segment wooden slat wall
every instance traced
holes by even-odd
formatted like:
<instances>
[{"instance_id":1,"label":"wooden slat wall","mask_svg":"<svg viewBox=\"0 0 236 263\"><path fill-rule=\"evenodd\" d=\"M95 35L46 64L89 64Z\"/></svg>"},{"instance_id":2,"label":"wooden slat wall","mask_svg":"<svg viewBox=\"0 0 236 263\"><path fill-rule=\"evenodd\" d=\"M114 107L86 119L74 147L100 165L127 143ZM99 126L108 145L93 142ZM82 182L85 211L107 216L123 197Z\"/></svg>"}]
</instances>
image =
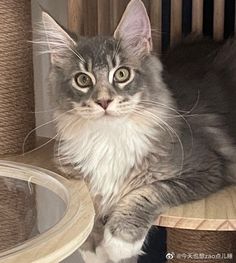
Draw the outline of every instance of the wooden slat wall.
<instances>
[{"instance_id":1,"label":"wooden slat wall","mask_svg":"<svg viewBox=\"0 0 236 263\"><path fill-rule=\"evenodd\" d=\"M112 34L120 19L129 1L130 0L68 0L68 26L71 31L90 36L101 34L107 35ZM154 47L157 52L161 51L162 12L162 2L166 0L143 0L149 14L153 31ZM182 0L171 0L170 34L170 43L172 47L182 39ZM225 0L214 0L214 8L213 35L214 39L219 40L223 39L224 33L224 14ZM192 31L198 34L202 34L203 28L203 16L204 0L192 0Z\"/></svg>"}]
</instances>

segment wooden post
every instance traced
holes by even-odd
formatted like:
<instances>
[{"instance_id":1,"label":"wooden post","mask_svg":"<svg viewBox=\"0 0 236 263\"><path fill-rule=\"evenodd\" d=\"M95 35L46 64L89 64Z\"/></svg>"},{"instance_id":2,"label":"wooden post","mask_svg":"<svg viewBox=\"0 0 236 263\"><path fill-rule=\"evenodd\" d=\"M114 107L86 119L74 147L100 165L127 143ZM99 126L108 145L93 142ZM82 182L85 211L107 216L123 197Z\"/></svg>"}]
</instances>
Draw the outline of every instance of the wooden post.
<instances>
[{"instance_id":1,"label":"wooden post","mask_svg":"<svg viewBox=\"0 0 236 263\"><path fill-rule=\"evenodd\" d=\"M203 28L203 0L192 0L192 32L198 34L202 34Z\"/></svg>"},{"instance_id":2,"label":"wooden post","mask_svg":"<svg viewBox=\"0 0 236 263\"><path fill-rule=\"evenodd\" d=\"M161 39L162 33L162 0L151 0L150 7L150 15L152 30L153 39L153 43L154 51L155 51L160 54L161 52L161 45L162 37Z\"/></svg>"},{"instance_id":3,"label":"wooden post","mask_svg":"<svg viewBox=\"0 0 236 263\"><path fill-rule=\"evenodd\" d=\"M68 29L73 32L83 35L84 33L84 21L83 2L85 1L81 0L68 0Z\"/></svg>"},{"instance_id":4,"label":"wooden post","mask_svg":"<svg viewBox=\"0 0 236 263\"><path fill-rule=\"evenodd\" d=\"M97 0L85 0L87 1L83 1L84 5L83 10L84 8L83 13L85 14L84 25L84 34L87 36L93 36L97 35L98 30L97 29L98 14L97 13Z\"/></svg>"},{"instance_id":5,"label":"wooden post","mask_svg":"<svg viewBox=\"0 0 236 263\"><path fill-rule=\"evenodd\" d=\"M171 46L175 45L176 44L181 40L182 36L182 0L172 0L171 3L171 21L170 38Z\"/></svg>"},{"instance_id":6,"label":"wooden post","mask_svg":"<svg viewBox=\"0 0 236 263\"><path fill-rule=\"evenodd\" d=\"M100 34L107 35L111 34L110 16L110 1L108 0L98 0L98 33Z\"/></svg>"},{"instance_id":7,"label":"wooden post","mask_svg":"<svg viewBox=\"0 0 236 263\"><path fill-rule=\"evenodd\" d=\"M215 40L222 40L224 37L224 17L225 1L223 0L215 0L214 3L214 23L213 36Z\"/></svg>"}]
</instances>

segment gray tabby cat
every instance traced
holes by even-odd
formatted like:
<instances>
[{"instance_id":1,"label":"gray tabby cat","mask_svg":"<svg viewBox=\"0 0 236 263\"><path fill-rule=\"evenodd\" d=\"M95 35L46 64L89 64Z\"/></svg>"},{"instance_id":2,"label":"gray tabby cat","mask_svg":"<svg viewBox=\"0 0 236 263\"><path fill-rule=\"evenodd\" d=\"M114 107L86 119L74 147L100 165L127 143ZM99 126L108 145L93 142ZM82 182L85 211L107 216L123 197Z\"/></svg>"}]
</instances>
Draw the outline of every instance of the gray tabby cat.
<instances>
[{"instance_id":1,"label":"gray tabby cat","mask_svg":"<svg viewBox=\"0 0 236 263\"><path fill-rule=\"evenodd\" d=\"M96 209L96 219L93 231L81 249L85 261L92 263L106 262L111 259L115 263L139 253L148 230L159 214L169 207L205 197L234 181L235 147L232 135L236 133L236 128L231 125L234 120L235 112L232 98L236 81L235 45L232 43L228 52L222 52L220 46L209 41L194 44L188 41L168 54L165 63L170 72L164 73L161 61L152 53L152 42L150 22L145 8L141 0L131 0L115 32L113 37L73 38L56 23L47 13L43 12L43 21L51 56L51 68L49 80L53 95L57 99L58 109L55 113L59 138L58 147L58 159L68 176L84 179L88 184Z\"/></svg>"}]
</instances>

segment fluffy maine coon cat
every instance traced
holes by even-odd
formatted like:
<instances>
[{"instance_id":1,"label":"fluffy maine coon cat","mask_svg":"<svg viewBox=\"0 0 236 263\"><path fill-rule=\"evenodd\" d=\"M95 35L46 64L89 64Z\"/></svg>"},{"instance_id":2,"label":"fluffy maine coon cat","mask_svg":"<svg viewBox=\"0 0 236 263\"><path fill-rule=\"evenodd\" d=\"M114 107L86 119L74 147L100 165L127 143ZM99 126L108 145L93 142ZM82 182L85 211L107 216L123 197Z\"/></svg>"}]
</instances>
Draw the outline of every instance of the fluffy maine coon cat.
<instances>
[{"instance_id":1,"label":"fluffy maine coon cat","mask_svg":"<svg viewBox=\"0 0 236 263\"><path fill-rule=\"evenodd\" d=\"M53 95L57 99L58 109L55 113L59 140L57 149L59 162L67 172L68 176L82 178L87 182L96 208L96 219L93 231L81 250L86 263L105 263L109 260L117 262L139 253L148 230L159 214L169 207L205 197L234 181L235 151L233 135L236 131L234 124L235 109L234 104L236 76L236 48L234 43L228 43L223 47L210 41L192 43L188 41L171 51L163 63L168 72L163 71L162 62L152 53L152 42L150 22L144 6L141 0L131 0L113 36L109 37L73 38L56 23L47 13L43 12L43 22L52 63L49 80Z\"/></svg>"}]
</instances>

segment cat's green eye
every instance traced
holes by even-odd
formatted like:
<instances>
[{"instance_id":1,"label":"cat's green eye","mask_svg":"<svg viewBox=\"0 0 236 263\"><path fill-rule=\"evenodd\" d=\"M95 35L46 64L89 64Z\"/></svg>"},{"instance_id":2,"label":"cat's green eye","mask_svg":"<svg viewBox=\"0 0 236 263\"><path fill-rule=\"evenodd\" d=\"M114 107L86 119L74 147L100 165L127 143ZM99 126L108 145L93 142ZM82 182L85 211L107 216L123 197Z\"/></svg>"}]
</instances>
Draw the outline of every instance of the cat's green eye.
<instances>
[{"instance_id":1,"label":"cat's green eye","mask_svg":"<svg viewBox=\"0 0 236 263\"><path fill-rule=\"evenodd\" d=\"M77 75L76 73L75 80L76 84L81 88L86 88L93 85L91 77L84 73L78 73Z\"/></svg>"},{"instance_id":2,"label":"cat's green eye","mask_svg":"<svg viewBox=\"0 0 236 263\"><path fill-rule=\"evenodd\" d=\"M117 69L114 75L114 81L119 83L123 83L129 80L130 78L130 69L126 67L122 67L118 69Z\"/></svg>"}]
</instances>

